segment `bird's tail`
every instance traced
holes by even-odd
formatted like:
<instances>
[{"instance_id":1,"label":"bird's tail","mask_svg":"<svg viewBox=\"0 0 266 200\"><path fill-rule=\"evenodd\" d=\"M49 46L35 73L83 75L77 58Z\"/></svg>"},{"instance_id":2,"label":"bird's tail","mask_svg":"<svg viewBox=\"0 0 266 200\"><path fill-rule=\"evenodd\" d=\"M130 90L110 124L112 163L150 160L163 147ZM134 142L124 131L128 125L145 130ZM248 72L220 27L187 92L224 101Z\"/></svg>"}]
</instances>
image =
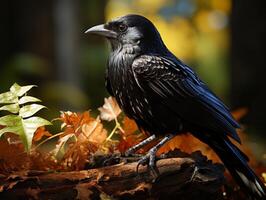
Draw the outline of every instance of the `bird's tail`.
<instances>
[{"instance_id":1,"label":"bird's tail","mask_svg":"<svg viewBox=\"0 0 266 200\"><path fill-rule=\"evenodd\" d=\"M258 177L248 165L248 157L231 142L227 137L223 138L219 137L212 137L210 138L204 138L209 141L204 141L213 149L223 162L228 170L239 185L243 191L247 193L252 200L266 200L266 190L264 185Z\"/></svg>"}]
</instances>

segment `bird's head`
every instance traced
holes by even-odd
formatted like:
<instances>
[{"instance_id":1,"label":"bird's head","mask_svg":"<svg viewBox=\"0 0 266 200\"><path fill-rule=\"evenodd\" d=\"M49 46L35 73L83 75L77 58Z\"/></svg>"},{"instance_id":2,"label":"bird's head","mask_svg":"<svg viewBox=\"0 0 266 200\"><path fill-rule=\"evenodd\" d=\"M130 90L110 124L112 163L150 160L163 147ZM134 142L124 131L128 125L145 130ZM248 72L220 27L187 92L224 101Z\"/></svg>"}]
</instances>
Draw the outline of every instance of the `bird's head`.
<instances>
[{"instance_id":1,"label":"bird's head","mask_svg":"<svg viewBox=\"0 0 266 200\"><path fill-rule=\"evenodd\" d=\"M98 25L89 29L84 33L90 33L100 35L106 37L110 42L113 50L116 50L118 48L122 48L126 46L131 46L138 47L141 52L150 53L157 53L157 51L163 52L164 51L168 51L164 44L159 33L156 28L151 21L144 17L139 15L132 14L130 15L123 16L104 24Z\"/></svg>"}]
</instances>

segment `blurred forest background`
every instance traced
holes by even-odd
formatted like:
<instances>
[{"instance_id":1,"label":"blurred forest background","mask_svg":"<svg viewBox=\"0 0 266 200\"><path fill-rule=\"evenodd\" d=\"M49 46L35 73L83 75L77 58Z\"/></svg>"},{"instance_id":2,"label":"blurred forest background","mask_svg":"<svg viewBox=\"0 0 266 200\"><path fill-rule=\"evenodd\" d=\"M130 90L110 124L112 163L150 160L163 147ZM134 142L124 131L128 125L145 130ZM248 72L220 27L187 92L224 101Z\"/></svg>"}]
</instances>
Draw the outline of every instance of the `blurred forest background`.
<instances>
[{"instance_id":1,"label":"blurred forest background","mask_svg":"<svg viewBox=\"0 0 266 200\"><path fill-rule=\"evenodd\" d=\"M244 107L248 109L248 113L242 122L246 126L250 139L250 143L261 156L265 149L265 144L266 104L265 60L266 16L266 11L262 1L234 0L100 0L48 0L44 1L26 0L1 1L0 14L1 25L0 32L0 92L6 91L15 82L21 85L35 84L39 86L34 95L40 98L49 109L46 113L48 119L58 116L60 110L82 111L96 108L103 104L103 98L108 95L104 87L104 74L108 52L108 44L102 38L84 34L87 28L125 14L138 13L148 17L157 27L169 49L178 57L194 68L215 93L219 96L233 109Z\"/></svg>"}]
</instances>

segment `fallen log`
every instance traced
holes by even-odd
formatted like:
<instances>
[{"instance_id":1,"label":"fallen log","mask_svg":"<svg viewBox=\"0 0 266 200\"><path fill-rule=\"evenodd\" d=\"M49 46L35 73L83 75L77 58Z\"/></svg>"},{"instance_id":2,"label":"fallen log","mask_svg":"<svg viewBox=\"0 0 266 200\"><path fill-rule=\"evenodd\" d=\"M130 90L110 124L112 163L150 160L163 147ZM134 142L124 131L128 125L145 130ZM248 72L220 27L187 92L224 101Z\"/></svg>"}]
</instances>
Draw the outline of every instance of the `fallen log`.
<instances>
[{"instance_id":1,"label":"fallen log","mask_svg":"<svg viewBox=\"0 0 266 200\"><path fill-rule=\"evenodd\" d=\"M0 199L79 199L83 200L88 199L147 199L175 199L182 200L203 199L207 200L222 199L222 195L221 188L224 183L224 167L220 164L215 164L210 161L199 152L195 152L191 154L185 154L177 150L167 154L166 158L157 161L157 166L160 174L156 179L146 166L140 166L138 173L136 172L137 162L132 162L129 158L125 158L118 155L115 159L118 164L102 167L80 171L64 172L53 172L33 171L15 172L7 176L0 177ZM103 159L101 156L101 160L106 162L107 158Z\"/></svg>"}]
</instances>

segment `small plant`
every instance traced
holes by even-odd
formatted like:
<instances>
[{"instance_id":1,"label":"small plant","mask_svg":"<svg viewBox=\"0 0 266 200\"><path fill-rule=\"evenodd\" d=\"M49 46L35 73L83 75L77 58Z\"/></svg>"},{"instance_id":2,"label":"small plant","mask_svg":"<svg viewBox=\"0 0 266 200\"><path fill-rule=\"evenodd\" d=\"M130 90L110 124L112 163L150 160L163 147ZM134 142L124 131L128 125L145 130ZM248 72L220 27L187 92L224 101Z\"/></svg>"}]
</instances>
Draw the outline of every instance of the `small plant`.
<instances>
[{"instance_id":1,"label":"small plant","mask_svg":"<svg viewBox=\"0 0 266 200\"><path fill-rule=\"evenodd\" d=\"M13 114L10 114L0 117L0 125L4 126L0 131L0 137L5 133L11 132L18 135L24 145L24 147L27 152L31 149L32 141L33 136L35 132L39 127L52 124L50 122L40 117L33 115L42 109L46 107L35 102L41 102L40 99L27 95L27 92L34 87L34 85L22 86L15 83L11 86L10 91L0 94L0 106L1 104L0 111L7 111Z\"/></svg>"}]
</instances>

